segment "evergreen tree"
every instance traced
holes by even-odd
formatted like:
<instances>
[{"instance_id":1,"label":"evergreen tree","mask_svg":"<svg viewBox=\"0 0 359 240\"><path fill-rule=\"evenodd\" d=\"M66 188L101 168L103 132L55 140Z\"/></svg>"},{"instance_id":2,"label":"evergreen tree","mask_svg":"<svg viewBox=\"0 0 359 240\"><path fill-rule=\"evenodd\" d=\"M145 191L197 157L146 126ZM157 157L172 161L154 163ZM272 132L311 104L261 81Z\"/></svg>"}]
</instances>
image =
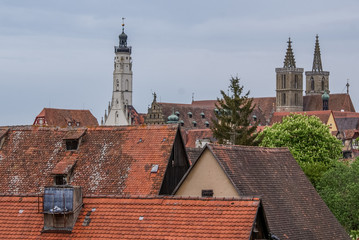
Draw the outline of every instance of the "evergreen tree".
<instances>
[{"instance_id":1,"label":"evergreen tree","mask_svg":"<svg viewBox=\"0 0 359 240\"><path fill-rule=\"evenodd\" d=\"M242 95L243 89L244 87L239 84L239 77L231 77L229 89L231 95L227 95L222 89L221 92L222 98L217 100L215 112L216 120L212 119L212 128L213 134L220 144L250 145L258 145L260 141L257 137L256 129L258 124L251 126L250 121L251 114L254 108L252 105L253 99L248 97L249 95L249 90L246 94Z\"/></svg>"}]
</instances>

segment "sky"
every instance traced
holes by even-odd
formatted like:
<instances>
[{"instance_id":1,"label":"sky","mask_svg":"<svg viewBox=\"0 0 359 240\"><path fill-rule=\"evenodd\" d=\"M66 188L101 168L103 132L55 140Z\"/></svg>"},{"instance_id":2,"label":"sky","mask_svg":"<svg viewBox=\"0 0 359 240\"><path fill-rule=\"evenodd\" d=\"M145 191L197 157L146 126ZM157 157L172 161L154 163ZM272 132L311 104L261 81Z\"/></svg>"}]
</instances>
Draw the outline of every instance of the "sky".
<instances>
[{"instance_id":1,"label":"sky","mask_svg":"<svg viewBox=\"0 0 359 240\"><path fill-rule=\"evenodd\" d=\"M125 31L128 36L128 45L132 47L133 71L133 104L137 111L145 113L153 98L152 93L156 92L160 102L190 103L193 95L195 100L215 99L220 96L220 90L227 90L231 76L238 76L251 97L275 97L275 68L282 67L289 37L291 37L297 66L309 72L312 67L315 39L318 33L321 50L323 70L330 72L330 93L345 93L347 80L349 79L351 97L355 107L359 110L359 97L355 90L359 89L359 1L309 0L298 1L278 0L222 0L143 1L99 0L31 0L0 0L0 126L15 125L31 125L36 117L44 107L72 109L89 109L99 122L112 96L114 46L118 44L118 36L121 32L122 17L125 17Z\"/></svg>"}]
</instances>

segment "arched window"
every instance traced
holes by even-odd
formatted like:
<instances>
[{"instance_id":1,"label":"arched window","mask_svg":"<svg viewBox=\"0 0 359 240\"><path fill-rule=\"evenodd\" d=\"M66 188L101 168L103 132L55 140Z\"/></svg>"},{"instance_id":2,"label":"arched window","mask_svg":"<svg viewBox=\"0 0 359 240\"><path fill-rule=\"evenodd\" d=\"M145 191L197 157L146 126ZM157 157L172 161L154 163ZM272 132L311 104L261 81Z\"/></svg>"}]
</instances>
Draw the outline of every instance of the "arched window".
<instances>
[{"instance_id":1,"label":"arched window","mask_svg":"<svg viewBox=\"0 0 359 240\"><path fill-rule=\"evenodd\" d=\"M311 90L314 91L314 80L312 76L310 80L311 84Z\"/></svg>"},{"instance_id":2,"label":"arched window","mask_svg":"<svg viewBox=\"0 0 359 240\"><path fill-rule=\"evenodd\" d=\"M126 79L125 86L125 90L128 91L129 89L129 83L128 79Z\"/></svg>"},{"instance_id":3,"label":"arched window","mask_svg":"<svg viewBox=\"0 0 359 240\"><path fill-rule=\"evenodd\" d=\"M322 91L324 91L325 87L325 79L323 76L321 83Z\"/></svg>"},{"instance_id":4,"label":"arched window","mask_svg":"<svg viewBox=\"0 0 359 240\"><path fill-rule=\"evenodd\" d=\"M286 75L282 75L282 89L286 88Z\"/></svg>"},{"instance_id":5,"label":"arched window","mask_svg":"<svg viewBox=\"0 0 359 240\"><path fill-rule=\"evenodd\" d=\"M119 91L119 80L117 78L116 83L116 91Z\"/></svg>"},{"instance_id":6,"label":"arched window","mask_svg":"<svg viewBox=\"0 0 359 240\"><path fill-rule=\"evenodd\" d=\"M294 88L297 89L298 89L298 75L295 75L294 84Z\"/></svg>"},{"instance_id":7,"label":"arched window","mask_svg":"<svg viewBox=\"0 0 359 240\"><path fill-rule=\"evenodd\" d=\"M298 104L298 95L299 94L295 93L295 99L294 99L296 107Z\"/></svg>"},{"instance_id":8,"label":"arched window","mask_svg":"<svg viewBox=\"0 0 359 240\"><path fill-rule=\"evenodd\" d=\"M286 105L286 95L284 92L282 95L282 104L283 106Z\"/></svg>"}]
</instances>

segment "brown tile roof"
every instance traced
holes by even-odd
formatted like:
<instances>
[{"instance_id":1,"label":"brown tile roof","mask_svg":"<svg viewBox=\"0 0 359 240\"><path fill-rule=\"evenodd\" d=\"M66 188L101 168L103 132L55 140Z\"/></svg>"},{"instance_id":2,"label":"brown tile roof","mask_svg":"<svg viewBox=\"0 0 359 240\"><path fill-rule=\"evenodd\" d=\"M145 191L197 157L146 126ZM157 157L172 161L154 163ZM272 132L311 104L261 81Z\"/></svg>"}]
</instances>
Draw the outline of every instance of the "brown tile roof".
<instances>
[{"instance_id":1,"label":"brown tile roof","mask_svg":"<svg viewBox=\"0 0 359 240\"><path fill-rule=\"evenodd\" d=\"M214 106L207 103L209 101L200 101L205 103L203 105L198 101L193 104L189 104L167 103L162 102L158 103L162 108L162 112L165 118L166 123L168 118L173 112L179 112L179 121L183 121L184 125L182 126L187 129L203 129L208 128L205 123L208 122L210 127L212 122L211 121L212 118L215 118L214 111ZM193 121L197 123L194 128ZM188 115L188 113L192 113L192 116Z\"/></svg>"},{"instance_id":2,"label":"brown tile roof","mask_svg":"<svg viewBox=\"0 0 359 240\"><path fill-rule=\"evenodd\" d=\"M329 110L338 111L344 110L347 111L351 112L355 112L355 109L350 97L350 95L346 94L330 94L329 103ZM323 102L321 96L322 95L308 95L303 97L303 110L306 111L319 111L323 109Z\"/></svg>"},{"instance_id":3,"label":"brown tile roof","mask_svg":"<svg viewBox=\"0 0 359 240\"><path fill-rule=\"evenodd\" d=\"M259 98L253 98L253 104L255 104L255 107L252 113L252 119L254 114L255 115L260 125L264 126L269 124L273 114L275 112L276 108L276 98L274 97L263 97Z\"/></svg>"},{"instance_id":4,"label":"brown tile roof","mask_svg":"<svg viewBox=\"0 0 359 240\"><path fill-rule=\"evenodd\" d=\"M354 130L358 129L359 131L359 118L342 118L340 117L335 119L338 129L338 131L350 130Z\"/></svg>"},{"instance_id":5,"label":"brown tile roof","mask_svg":"<svg viewBox=\"0 0 359 240\"><path fill-rule=\"evenodd\" d=\"M53 181L51 174L65 172L75 159L77 160L72 179L71 184L83 187L84 194L121 194L125 195L130 194L141 195L158 194L178 130L177 126L163 125L159 126L138 126L116 127L104 127L88 128L85 135L83 135L78 151L67 151L64 138L72 130L67 128L25 126L11 127L0 150L0 193L16 194L41 193L45 185L52 185ZM152 165L159 165L158 172L151 173Z\"/></svg>"},{"instance_id":6,"label":"brown tile roof","mask_svg":"<svg viewBox=\"0 0 359 240\"><path fill-rule=\"evenodd\" d=\"M332 111L331 110L328 110L324 111L315 111L297 112L276 112L274 113L270 123L270 125L273 125L274 123L278 123L282 122L283 118L291 115L292 114L300 114L310 116L316 116L320 119L323 124L327 124L330 116L332 113Z\"/></svg>"},{"instance_id":7,"label":"brown tile roof","mask_svg":"<svg viewBox=\"0 0 359 240\"><path fill-rule=\"evenodd\" d=\"M198 158L203 150L203 148L193 148L187 147L186 150L189 160L192 163L190 164L194 164L194 163Z\"/></svg>"},{"instance_id":8,"label":"brown tile roof","mask_svg":"<svg viewBox=\"0 0 359 240\"><path fill-rule=\"evenodd\" d=\"M4 239L108 239L234 239L250 239L252 230L260 203L259 198L239 199L216 199L210 198L184 199L167 197L145 198L117 198L113 197L83 198L84 206L77 220L72 233L41 233L43 225L43 216L40 212L42 206L37 197L15 196L0 196L0 235ZM91 220L87 226L83 225L86 214Z\"/></svg>"},{"instance_id":9,"label":"brown tile roof","mask_svg":"<svg viewBox=\"0 0 359 240\"><path fill-rule=\"evenodd\" d=\"M208 147L224 170L227 175L238 190L240 195L248 195L261 196L264 209L268 222L269 230L281 239L334 239L350 239L344 229L339 223L322 200L301 169L287 148L271 148L240 146L233 146L215 145L209 144Z\"/></svg>"},{"instance_id":10,"label":"brown tile roof","mask_svg":"<svg viewBox=\"0 0 359 240\"><path fill-rule=\"evenodd\" d=\"M339 118L359 118L359 113L355 112L341 111L333 111L333 114L336 119Z\"/></svg>"},{"instance_id":11,"label":"brown tile roof","mask_svg":"<svg viewBox=\"0 0 359 240\"><path fill-rule=\"evenodd\" d=\"M39 115L35 118L33 125L53 126L62 127L67 127L69 122L71 122L72 126L89 127L98 126L97 119L93 116L89 110L80 110L64 109L44 108ZM39 123L41 118L43 120L43 124Z\"/></svg>"}]
</instances>

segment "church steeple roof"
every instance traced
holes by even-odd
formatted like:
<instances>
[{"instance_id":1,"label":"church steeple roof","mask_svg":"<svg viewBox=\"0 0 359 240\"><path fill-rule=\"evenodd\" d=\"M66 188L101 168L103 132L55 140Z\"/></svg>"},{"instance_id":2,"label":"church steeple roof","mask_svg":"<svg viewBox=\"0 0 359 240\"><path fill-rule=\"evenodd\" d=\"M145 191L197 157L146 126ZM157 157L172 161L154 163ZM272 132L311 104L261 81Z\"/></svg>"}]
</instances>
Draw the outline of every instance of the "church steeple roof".
<instances>
[{"instance_id":1,"label":"church steeple roof","mask_svg":"<svg viewBox=\"0 0 359 240\"><path fill-rule=\"evenodd\" d=\"M119 36L119 46L122 47L127 47L127 36L124 31L124 25L125 27L124 20L126 18L122 18L123 23L122 24L122 32Z\"/></svg>"},{"instance_id":2,"label":"church steeple roof","mask_svg":"<svg viewBox=\"0 0 359 240\"><path fill-rule=\"evenodd\" d=\"M315 45L314 56L312 70L314 72L321 72L323 71L322 66L321 57L320 48L319 44L318 35L316 35L316 41Z\"/></svg>"},{"instance_id":3,"label":"church steeple roof","mask_svg":"<svg viewBox=\"0 0 359 240\"><path fill-rule=\"evenodd\" d=\"M294 56L291 44L292 42L290 38L289 37L288 43L287 41L288 45L287 50L284 62L284 66L282 67L287 68L296 68L296 65Z\"/></svg>"}]
</instances>

